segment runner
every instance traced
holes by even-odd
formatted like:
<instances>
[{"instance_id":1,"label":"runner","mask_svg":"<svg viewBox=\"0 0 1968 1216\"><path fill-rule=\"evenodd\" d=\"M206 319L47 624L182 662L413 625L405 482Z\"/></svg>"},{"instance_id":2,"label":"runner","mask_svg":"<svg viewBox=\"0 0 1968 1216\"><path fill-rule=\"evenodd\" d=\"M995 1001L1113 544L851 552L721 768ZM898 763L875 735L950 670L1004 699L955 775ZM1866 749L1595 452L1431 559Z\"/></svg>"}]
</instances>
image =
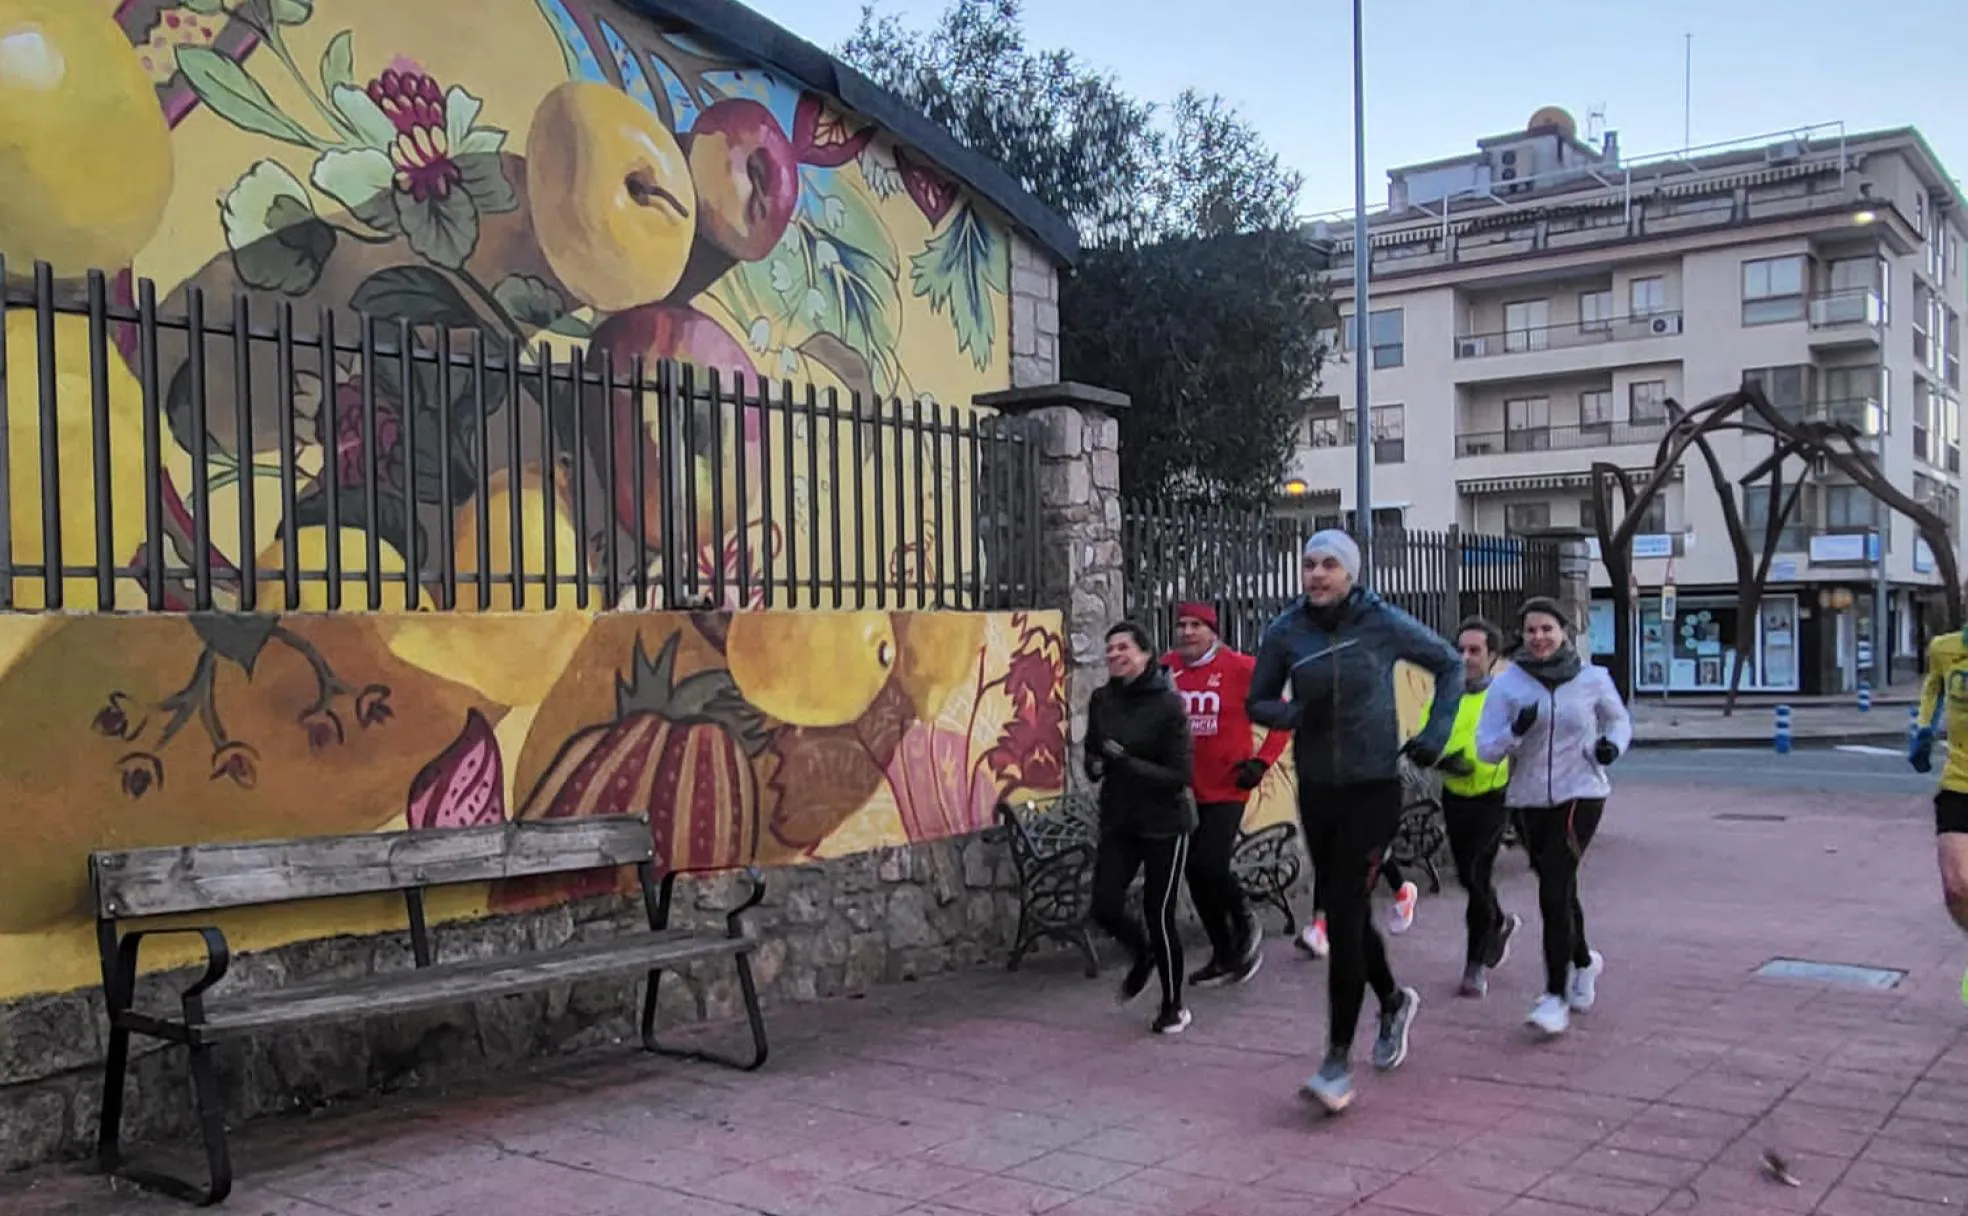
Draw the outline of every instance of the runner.
<instances>
[{"instance_id":1,"label":"runner","mask_svg":"<svg viewBox=\"0 0 1968 1216\"><path fill-rule=\"evenodd\" d=\"M1472 617L1459 627L1456 641L1464 663L1465 686L1443 760L1437 765L1443 773L1443 811L1458 880L1467 892L1465 967L1459 991L1463 997L1480 998L1487 992L1487 972L1502 965L1521 917L1503 913L1493 881L1494 866L1509 818L1505 803L1508 763L1485 764L1476 756L1476 730L1501 645L1500 631L1486 620Z\"/></svg>"},{"instance_id":2,"label":"runner","mask_svg":"<svg viewBox=\"0 0 1968 1216\"><path fill-rule=\"evenodd\" d=\"M1293 729L1301 821L1330 929L1329 1030L1326 1060L1303 1090L1332 1114L1347 1108L1353 1097L1351 1050L1366 988L1371 985L1381 1005L1372 1059L1377 1069L1390 1070L1404 1062L1420 996L1411 988L1396 986L1381 937L1370 919L1370 897L1384 854L1398 827L1403 799L1398 765L1403 754L1424 768L1436 763L1449 733L1462 683L1462 668L1454 652L1420 622L1356 584L1361 555L1353 539L1331 529L1311 536L1303 552L1303 599L1268 626L1257 657L1249 705L1250 718L1273 729ZM1394 664L1411 661L1433 674L1440 696L1419 733L1403 745L1394 689Z\"/></svg>"},{"instance_id":3,"label":"runner","mask_svg":"<svg viewBox=\"0 0 1968 1216\"><path fill-rule=\"evenodd\" d=\"M1940 786L1935 798L1937 854L1945 903L1957 925L1968 931L1968 629L1935 637L1927 648L1927 668L1909 760L1917 772L1931 772L1934 732L1944 706L1947 717L1948 748ZM1964 999L1968 999L1968 981L1964 981Z\"/></svg>"},{"instance_id":4,"label":"runner","mask_svg":"<svg viewBox=\"0 0 1968 1216\"><path fill-rule=\"evenodd\" d=\"M1390 850L1383 854L1380 871L1394 898L1389 910L1387 927L1389 932L1397 935L1406 933L1412 926L1418 908L1419 890L1417 884L1404 878L1403 872L1392 856ZM1329 935L1324 908L1323 894L1315 867L1313 893L1313 916L1294 940L1294 945L1302 952L1320 960L1328 956L1329 949Z\"/></svg>"},{"instance_id":5,"label":"runner","mask_svg":"<svg viewBox=\"0 0 1968 1216\"><path fill-rule=\"evenodd\" d=\"M1093 883L1093 919L1127 949L1132 963L1119 992L1123 1004L1145 991L1151 976L1160 976L1161 1004L1152 1028L1157 1034L1180 1034L1192 1020L1182 1001L1182 953L1175 923L1177 890L1197 816L1189 786L1193 777L1192 747L1184 708L1164 668L1153 658L1145 631L1130 621L1113 626L1106 635L1106 661L1111 680L1093 692L1089 705L1084 764L1089 779L1099 783L1100 832ZM1136 875L1144 871L1143 906L1147 922L1145 929L1127 907L1127 893Z\"/></svg>"},{"instance_id":6,"label":"runner","mask_svg":"<svg viewBox=\"0 0 1968 1216\"><path fill-rule=\"evenodd\" d=\"M1527 1021L1549 1037L1567 1031L1570 1013L1591 1010L1605 959L1588 945L1578 887L1578 867L1600 821L1611 787L1605 769L1622 755L1631 742L1631 721L1606 670L1581 660L1560 607L1548 597L1532 597L1519 609L1523 646L1490 688L1476 728L1477 759L1490 765L1512 758L1505 801L1516 810L1525 848L1538 878L1546 979L1545 991Z\"/></svg>"},{"instance_id":7,"label":"runner","mask_svg":"<svg viewBox=\"0 0 1968 1216\"><path fill-rule=\"evenodd\" d=\"M1290 732L1270 730L1261 747L1253 751L1253 729L1245 709L1254 659L1219 644L1217 611L1207 603L1188 602L1176 608L1176 647L1163 661L1185 706L1194 750L1193 791L1200 821L1190 843L1186 874L1191 897L1213 950L1208 962L1188 978L1197 988L1247 982L1262 965L1262 932L1233 873L1232 861L1250 794L1283 751Z\"/></svg>"}]
</instances>

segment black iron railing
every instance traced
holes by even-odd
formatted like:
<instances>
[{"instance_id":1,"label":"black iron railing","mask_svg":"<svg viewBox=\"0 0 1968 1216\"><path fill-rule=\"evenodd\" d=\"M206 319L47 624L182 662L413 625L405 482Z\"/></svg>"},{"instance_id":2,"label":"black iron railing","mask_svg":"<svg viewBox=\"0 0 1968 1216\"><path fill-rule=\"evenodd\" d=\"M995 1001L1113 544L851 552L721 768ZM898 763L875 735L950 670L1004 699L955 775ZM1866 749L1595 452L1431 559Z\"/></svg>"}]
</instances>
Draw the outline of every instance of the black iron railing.
<instances>
[{"instance_id":1,"label":"black iron railing","mask_svg":"<svg viewBox=\"0 0 1968 1216\"><path fill-rule=\"evenodd\" d=\"M308 310L237 295L218 309L194 286L166 314L147 280L117 304L101 272L72 288L38 265L30 282L6 280L6 342L0 346L0 510L0 609L303 610L739 607L1000 609L1037 603L1038 438L1031 420L918 401L885 400L544 340L528 343L448 319L422 321L414 300L374 311Z\"/></svg>"},{"instance_id":2,"label":"black iron railing","mask_svg":"<svg viewBox=\"0 0 1968 1216\"><path fill-rule=\"evenodd\" d=\"M1313 526L1295 517L1134 499L1123 505L1124 595L1127 615L1147 628L1158 646L1171 643L1175 605L1192 600L1211 603L1218 613L1220 638L1234 649L1253 652L1269 622L1301 596L1302 547ZM1453 528L1445 532L1377 530L1373 546L1371 581L1374 589L1447 637L1462 619L1476 614L1504 624L1514 619L1516 606L1528 595L1559 593L1558 542L1550 539L1477 536Z\"/></svg>"}]
</instances>

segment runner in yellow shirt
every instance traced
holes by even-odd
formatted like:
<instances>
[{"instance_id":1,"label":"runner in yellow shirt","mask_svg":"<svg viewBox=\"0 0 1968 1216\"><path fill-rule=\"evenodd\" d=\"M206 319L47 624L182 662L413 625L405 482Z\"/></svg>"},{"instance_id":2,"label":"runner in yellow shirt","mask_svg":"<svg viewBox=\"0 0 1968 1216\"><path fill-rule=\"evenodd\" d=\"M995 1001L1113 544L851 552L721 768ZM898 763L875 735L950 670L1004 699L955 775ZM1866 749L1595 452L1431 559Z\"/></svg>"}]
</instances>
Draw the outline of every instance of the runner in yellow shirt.
<instances>
[{"instance_id":1,"label":"runner in yellow shirt","mask_svg":"<svg viewBox=\"0 0 1968 1216\"><path fill-rule=\"evenodd\" d=\"M1950 914L1959 926L1968 931L1968 629L1936 637L1927 648L1927 670L1909 760L1916 772L1931 772L1934 730L1944 705L1948 732L1947 754L1935 803L1937 854L1944 896ZM1968 999L1968 980L1964 980L1964 999Z\"/></svg>"}]
</instances>

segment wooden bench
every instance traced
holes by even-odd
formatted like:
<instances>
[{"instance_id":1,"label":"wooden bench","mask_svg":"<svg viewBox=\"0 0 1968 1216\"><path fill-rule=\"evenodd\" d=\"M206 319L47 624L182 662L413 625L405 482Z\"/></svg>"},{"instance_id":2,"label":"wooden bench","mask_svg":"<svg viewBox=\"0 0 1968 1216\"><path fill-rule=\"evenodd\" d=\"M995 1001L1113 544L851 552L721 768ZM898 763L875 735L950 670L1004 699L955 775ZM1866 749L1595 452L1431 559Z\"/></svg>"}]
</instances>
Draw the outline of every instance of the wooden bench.
<instances>
[{"instance_id":1,"label":"wooden bench","mask_svg":"<svg viewBox=\"0 0 1968 1216\"><path fill-rule=\"evenodd\" d=\"M138 1183L205 1206L223 1201L233 1181L213 1047L253 1034L452 1005L626 973L646 974L639 1028L646 1050L755 1070L768 1056L765 1028L749 958L757 943L745 936L740 917L763 900L764 882L756 867L747 871L751 894L726 915L723 932L669 927L676 870L657 876L649 822L638 815L506 823L483 827L95 852L88 862L110 1030L97 1157L105 1174L122 1169L120 1123L132 1034L183 1044L188 1049L196 1112L208 1170L206 1184L132 1168L125 1174ZM415 967L356 978L308 981L268 990L220 991L231 957L226 936L214 926L121 929L122 922L367 894L402 893ZM441 962L435 956L424 903L427 888L626 866L637 870L649 931L514 955ZM665 970L712 957L730 957L737 970L750 1027L753 1051L745 1058L663 1048L655 1038L659 986ZM176 995L176 1011L138 1008L136 998L140 949L148 938L191 934L203 940L204 973Z\"/></svg>"},{"instance_id":2,"label":"wooden bench","mask_svg":"<svg viewBox=\"0 0 1968 1216\"><path fill-rule=\"evenodd\" d=\"M1044 939L1056 940L1077 948L1083 956L1087 978L1098 978L1099 966L1088 923L1091 906L1091 880L1097 853L1098 811L1093 799L1082 793L1069 793L1044 804L1026 803L1021 810L1001 801L996 808L997 834L1008 844L1019 888L1020 916L1008 969L1016 972L1030 949ZM1295 933L1296 921L1287 896L1301 874L1297 824L1282 822L1241 836L1232 858L1232 871L1251 905L1275 907L1284 917L1287 935Z\"/></svg>"}]
</instances>

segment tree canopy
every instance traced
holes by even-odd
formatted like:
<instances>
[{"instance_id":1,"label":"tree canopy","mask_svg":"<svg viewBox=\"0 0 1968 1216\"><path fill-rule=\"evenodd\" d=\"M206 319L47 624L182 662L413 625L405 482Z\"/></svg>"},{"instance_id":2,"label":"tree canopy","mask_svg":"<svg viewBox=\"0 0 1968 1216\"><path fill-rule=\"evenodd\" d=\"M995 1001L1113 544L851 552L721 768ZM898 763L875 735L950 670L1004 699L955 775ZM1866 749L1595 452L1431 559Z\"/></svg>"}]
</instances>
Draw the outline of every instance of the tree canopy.
<instances>
[{"instance_id":1,"label":"tree canopy","mask_svg":"<svg viewBox=\"0 0 1968 1216\"><path fill-rule=\"evenodd\" d=\"M1133 97L1114 79L1065 49L1035 49L1026 43L1021 0L952 0L931 28L915 30L869 6L839 54L1007 172L1076 226L1086 250L1079 266L1061 276L1060 349L1063 376L1129 393L1134 405L1121 420L1123 490L1131 494L1162 493L1200 501L1254 504L1271 500L1282 482L1307 400L1316 390L1324 351L1315 331L1331 324L1320 255L1297 229L1301 182L1234 107L1220 97L1186 90L1165 107Z\"/></svg>"}]
</instances>

